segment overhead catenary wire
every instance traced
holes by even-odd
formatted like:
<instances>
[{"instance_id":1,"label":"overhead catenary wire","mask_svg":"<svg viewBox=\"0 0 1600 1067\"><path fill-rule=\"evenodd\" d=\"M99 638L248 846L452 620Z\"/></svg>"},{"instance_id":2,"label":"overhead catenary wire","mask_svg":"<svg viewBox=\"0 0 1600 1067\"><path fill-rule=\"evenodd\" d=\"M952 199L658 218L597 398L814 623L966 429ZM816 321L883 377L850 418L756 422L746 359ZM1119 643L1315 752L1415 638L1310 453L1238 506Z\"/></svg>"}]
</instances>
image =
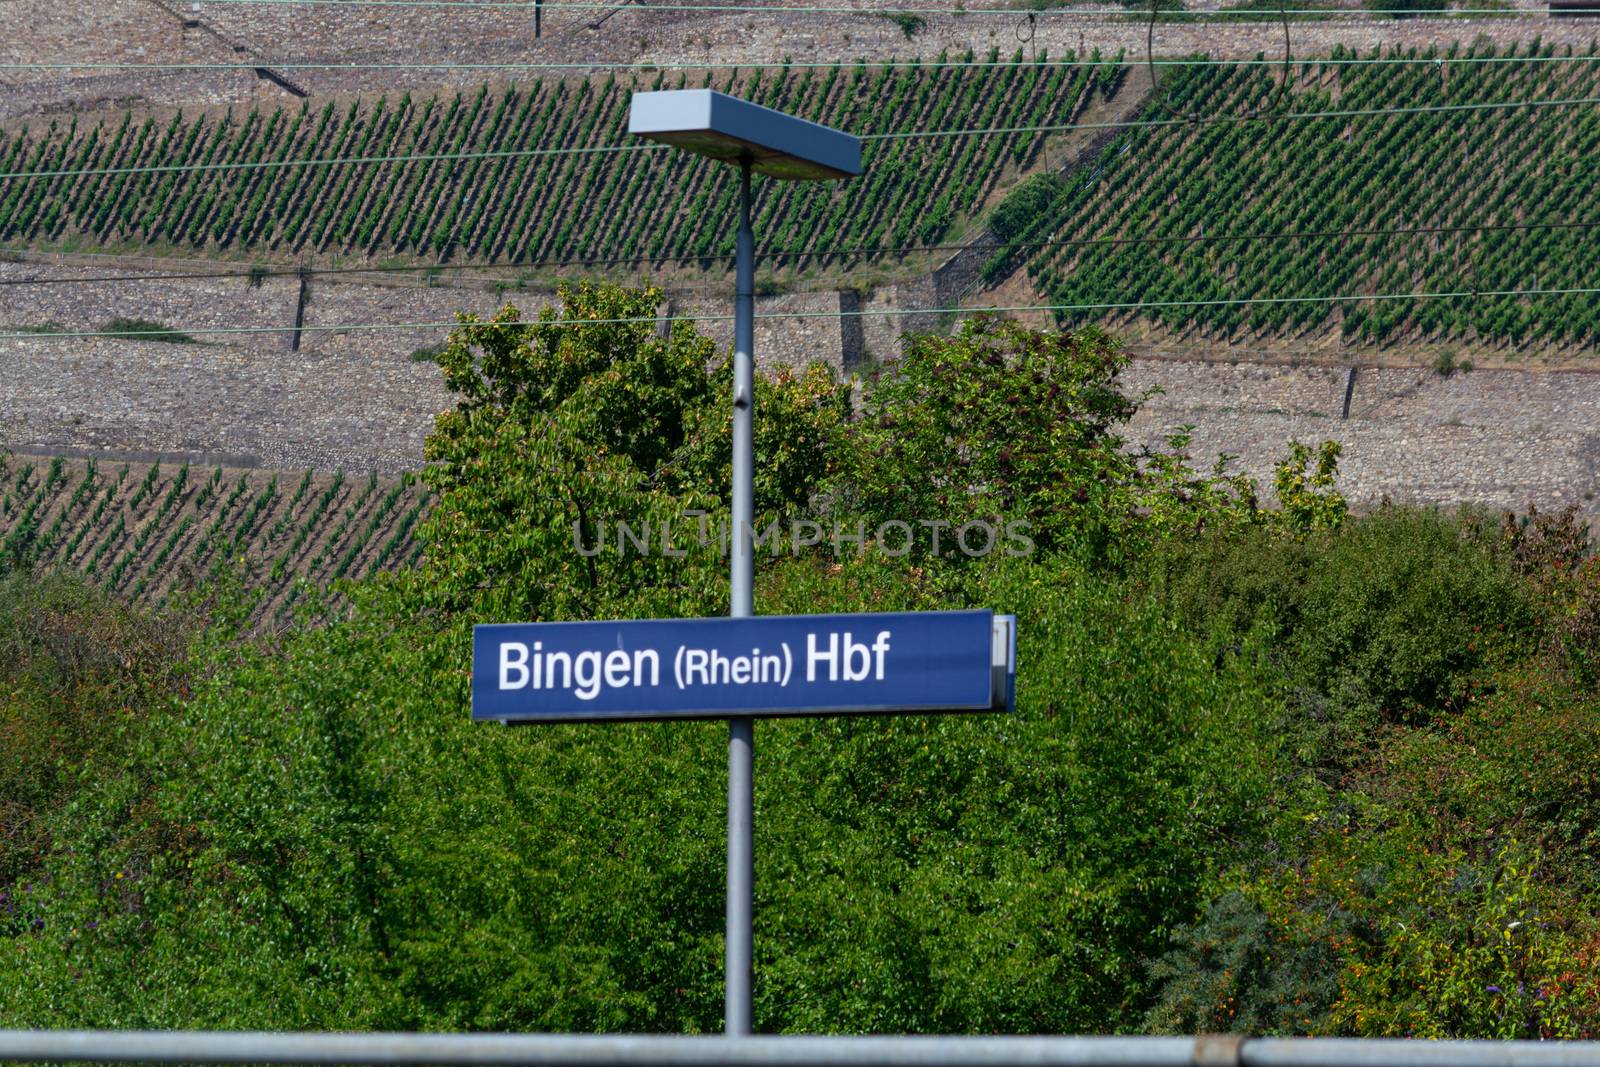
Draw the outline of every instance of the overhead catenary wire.
<instances>
[{"instance_id":1,"label":"overhead catenary wire","mask_svg":"<svg viewBox=\"0 0 1600 1067\"><path fill-rule=\"evenodd\" d=\"M1259 231L1246 233L1142 235L1009 242L1004 240L931 245L869 246L792 251L762 250L756 254L760 261L818 258L864 258L880 256L905 256L935 252L1111 247L1158 245L1216 244L1257 241L1333 240L1448 235L1452 234L1533 231L1579 231L1600 227L1600 220L1548 221L1443 226L1371 228L1345 230ZM32 287L133 282L345 275L364 275L427 272L498 270L529 270L560 267L633 265L668 262L730 262L734 254L671 252L653 256L603 257L572 257L535 260L472 263L442 263L389 266L297 267L256 266L246 270L170 271L52 278L0 278L0 287ZM27 250L0 248L0 253L23 253Z\"/></svg>"},{"instance_id":2,"label":"overhead catenary wire","mask_svg":"<svg viewBox=\"0 0 1600 1067\"><path fill-rule=\"evenodd\" d=\"M790 311L756 312L755 318L767 320L960 315L1041 312L1064 314L1208 307L1354 303L1388 301L1450 299L1525 298L1600 294L1600 286L1553 289L1457 290L1453 291L1225 298L1210 299L999 306L956 306L933 308L872 308L849 311ZM293 329L303 332L382 332L515 326L545 326L566 327L660 323L658 316L642 317L523 319L507 322L471 318L446 322L362 323L262 327L154 326L134 330L34 331L0 333L0 341L114 339L160 341L175 334L211 336L282 334ZM733 314L671 315L671 321L700 322L732 322Z\"/></svg>"},{"instance_id":3,"label":"overhead catenary wire","mask_svg":"<svg viewBox=\"0 0 1600 1067\"><path fill-rule=\"evenodd\" d=\"M1466 113L1510 109L1600 105L1600 97L1502 101L1364 109L1341 109L1300 112L1215 115L1196 118L1136 119L1097 122L1000 127L900 131L860 135L862 141L879 141L945 137L1054 133L1087 130L1153 128L1249 122L1363 118L1411 114ZM653 144L623 144L462 152L246 161L198 164L186 164L0 172L0 180L279 169L297 167L349 165L375 165L626 152L665 152L669 146Z\"/></svg>"}]
</instances>

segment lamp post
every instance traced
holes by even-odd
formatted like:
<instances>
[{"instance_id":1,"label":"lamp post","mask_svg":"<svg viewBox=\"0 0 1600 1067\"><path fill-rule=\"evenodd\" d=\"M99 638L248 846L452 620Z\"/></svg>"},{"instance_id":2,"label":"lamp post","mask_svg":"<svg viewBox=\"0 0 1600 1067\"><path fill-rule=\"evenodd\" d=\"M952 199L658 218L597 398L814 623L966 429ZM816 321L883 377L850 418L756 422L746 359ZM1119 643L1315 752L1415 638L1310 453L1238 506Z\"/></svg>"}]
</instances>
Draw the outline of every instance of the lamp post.
<instances>
[{"instance_id":1,"label":"lamp post","mask_svg":"<svg viewBox=\"0 0 1600 1067\"><path fill-rule=\"evenodd\" d=\"M739 222L737 236L732 451L732 520L730 617L753 616L753 448L754 370L753 356L754 242L750 222L751 172L785 180L827 180L856 176L862 171L860 139L836 130L708 89L635 93L631 101L629 133L740 166ZM729 758L725 963L725 1034L736 1037L751 1033L753 959L753 718L729 718Z\"/></svg>"}]
</instances>

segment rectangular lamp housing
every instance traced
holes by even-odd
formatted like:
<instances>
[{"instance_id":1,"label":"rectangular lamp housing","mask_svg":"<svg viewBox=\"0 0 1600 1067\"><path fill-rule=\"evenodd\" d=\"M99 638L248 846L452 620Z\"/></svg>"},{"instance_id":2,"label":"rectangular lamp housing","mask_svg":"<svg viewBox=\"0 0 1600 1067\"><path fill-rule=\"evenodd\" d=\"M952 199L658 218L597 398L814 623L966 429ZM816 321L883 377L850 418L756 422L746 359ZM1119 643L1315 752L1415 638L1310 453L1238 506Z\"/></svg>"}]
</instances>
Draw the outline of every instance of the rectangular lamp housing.
<instances>
[{"instance_id":1,"label":"rectangular lamp housing","mask_svg":"<svg viewBox=\"0 0 1600 1067\"><path fill-rule=\"evenodd\" d=\"M734 162L749 158L754 172L782 180L828 180L855 176L861 173L861 140L849 134L709 89L636 92L631 99L629 133L719 160Z\"/></svg>"}]
</instances>

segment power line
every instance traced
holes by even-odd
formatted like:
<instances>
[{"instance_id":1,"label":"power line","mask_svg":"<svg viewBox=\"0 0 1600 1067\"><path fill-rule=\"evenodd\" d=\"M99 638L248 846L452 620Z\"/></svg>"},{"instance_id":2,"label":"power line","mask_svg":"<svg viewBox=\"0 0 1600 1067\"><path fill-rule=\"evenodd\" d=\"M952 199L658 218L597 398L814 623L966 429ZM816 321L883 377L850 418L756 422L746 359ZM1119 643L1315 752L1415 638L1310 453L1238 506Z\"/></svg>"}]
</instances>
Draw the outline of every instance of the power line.
<instances>
[{"instance_id":1,"label":"power line","mask_svg":"<svg viewBox=\"0 0 1600 1067\"><path fill-rule=\"evenodd\" d=\"M940 137L1009 135L1096 130L1196 126L1243 122L1375 117L1392 115L1461 113L1508 109L1600 105L1600 97L1574 98L1489 102L1385 108L1207 116L989 128L906 131L860 135L863 141L897 140ZM649 144L626 144L576 147L284 160L2 172L0 180L219 171L244 171L298 167L452 161L625 152L662 151L668 146Z\"/></svg>"},{"instance_id":2,"label":"power line","mask_svg":"<svg viewBox=\"0 0 1600 1067\"><path fill-rule=\"evenodd\" d=\"M926 137L1062 132L1093 129L1146 128L1208 125L1262 121L1376 117L1385 115L1430 114L1508 109L1600 104L1600 97L1435 105L1423 105L1393 108L1360 109L1238 114L1185 117L1155 120L1133 120L1041 126L933 131L913 131L863 135L861 140L875 140Z\"/></svg>"},{"instance_id":3,"label":"power line","mask_svg":"<svg viewBox=\"0 0 1600 1067\"><path fill-rule=\"evenodd\" d=\"M180 164L122 167L67 169L44 171L0 173L0 179L74 177L280 169L319 166L396 164L631 152L660 151L668 146L657 144L622 144L615 145L539 148L451 153L421 153L393 155L248 161L196 164Z\"/></svg>"},{"instance_id":4,"label":"power line","mask_svg":"<svg viewBox=\"0 0 1600 1067\"><path fill-rule=\"evenodd\" d=\"M0 71L58 71L253 72L264 67L279 71L319 70L396 72L401 71L466 71L490 73L524 71L707 71L770 70L889 69L1123 67L1131 65L1130 60L1113 58L1057 60L969 59L801 60L733 62L669 60L622 62L600 60L571 62L526 61L491 63L449 62L417 62L389 63L276 61L270 58L248 63L161 63L105 62L0 63ZM1337 57L1295 58L1290 61L1297 66L1439 66L1522 63L1591 63L1600 61L1600 55L1551 55L1527 56L1501 55ZM1154 66L1183 68L1281 66L1282 58L1219 59L1198 57L1154 58ZM349 4L356 0L329 0Z\"/></svg>"},{"instance_id":5,"label":"power line","mask_svg":"<svg viewBox=\"0 0 1600 1067\"><path fill-rule=\"evenodd\" d=\"M809 258L899 256L936 252L1112 247L1233 243L1248 241L1324 240L1401 237L1496 232L1589 230L1600 226L1600 220L1591 220L1342 230L1283 231L1186 235L1147 235L1009 242L899 246L866 246L795 251L767 250L757 252L758 260L788 260ZM88 277L38 278L0 278L0 287L13 286L37 287L76 284L101 284L125 282L384 274L444 271L513 270L578 266L630 265L669 262L725 262L734 258L730 252L713 254L670 252L654 256L604 257L573 257L537 260L450 264L442 263L398 266L275 268L259 266L250 270L99 275Z\"/></svg>"},{"instance_id":6,"label":"power line","mask_svg":"<svg viewBox=\"0 0 1600 1067\"><path fill-rule=\"evenodd\" d=\"M1001 7L910 6L866 7L839 5L661 3L653 2L637 10L647 12L757 14L836 14L874 16L925 15L957 17L976 16L1098 16L1125 17L1127 12L1115 8L1070 6L1035 10ZM618 6L616 0L540 0L478 0L190 0L214 6L329 6L450 9L497 9L558 11L562 10L589 11L609 10ZM1547 16L1545 10L1529 8L1457 8L1445 11L1423 12L1407 8L1391 9L1341 8L1320 7L1285 10L1284 14L1334 16L1398 15L1439 18L1460 15L1507 17ZM1221 8L1170 13L1178 16L1229 17L1258 13L1251 10Z\"/></svg>"},{"instance_id":7,"label":"power line","mask_svg":"<svg viewBox=\"0 0 1600 1067\"><path fill-rule=\"evenodd\" d=\"M853 311L819 311L757 312L755 318L764 320L947 315L1035 312L1075 313L1101 311L1137 311L1183 308L1353 303L1408 300L1544 297L1600 294L1600 287L1554 289L1470 290L1317 296L1263 297L1008 306L993 307L961 306L934 308L860 309ZM165 326L134 330L23 332L0 334L0 341L23 340L140 339L161 341L164 335L238 335L287 333L296 328L301 332L380 332L471 327L490 328L505 326L585 326L627 324L657 324L658 316L592 319L519 320L508 324L484 320L387 324L367 323L264 327L213 327ZM673 315L671 321L717 322L734 320L731 314L708 315Z\"/></svg>"}]
</instances>

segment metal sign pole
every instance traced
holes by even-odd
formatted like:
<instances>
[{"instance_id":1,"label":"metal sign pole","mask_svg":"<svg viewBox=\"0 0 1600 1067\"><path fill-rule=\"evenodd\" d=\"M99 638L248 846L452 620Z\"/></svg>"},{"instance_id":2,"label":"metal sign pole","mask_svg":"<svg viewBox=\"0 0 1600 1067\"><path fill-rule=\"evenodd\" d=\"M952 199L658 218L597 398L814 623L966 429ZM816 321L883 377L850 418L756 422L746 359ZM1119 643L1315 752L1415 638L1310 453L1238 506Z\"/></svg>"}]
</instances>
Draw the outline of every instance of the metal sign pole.
<instances>
[{"instance_id":1,"label":"metal sign pole","mask_svg":"<svg viewBox=\"0 0 1600 1067\"><path fill-rule=\"evenodd\" d=\"M754 398L753 337L754 246L751 225L751 159L747 156L740 160L740 217L737 238L732 450L732 518L730 618L746 618L753 615L753 422ZM727 866L725 956L725 1034L742 1037L751 1033L753 966L753 717L733 717L729 719Z\"/></svg>"}]
</instances>

